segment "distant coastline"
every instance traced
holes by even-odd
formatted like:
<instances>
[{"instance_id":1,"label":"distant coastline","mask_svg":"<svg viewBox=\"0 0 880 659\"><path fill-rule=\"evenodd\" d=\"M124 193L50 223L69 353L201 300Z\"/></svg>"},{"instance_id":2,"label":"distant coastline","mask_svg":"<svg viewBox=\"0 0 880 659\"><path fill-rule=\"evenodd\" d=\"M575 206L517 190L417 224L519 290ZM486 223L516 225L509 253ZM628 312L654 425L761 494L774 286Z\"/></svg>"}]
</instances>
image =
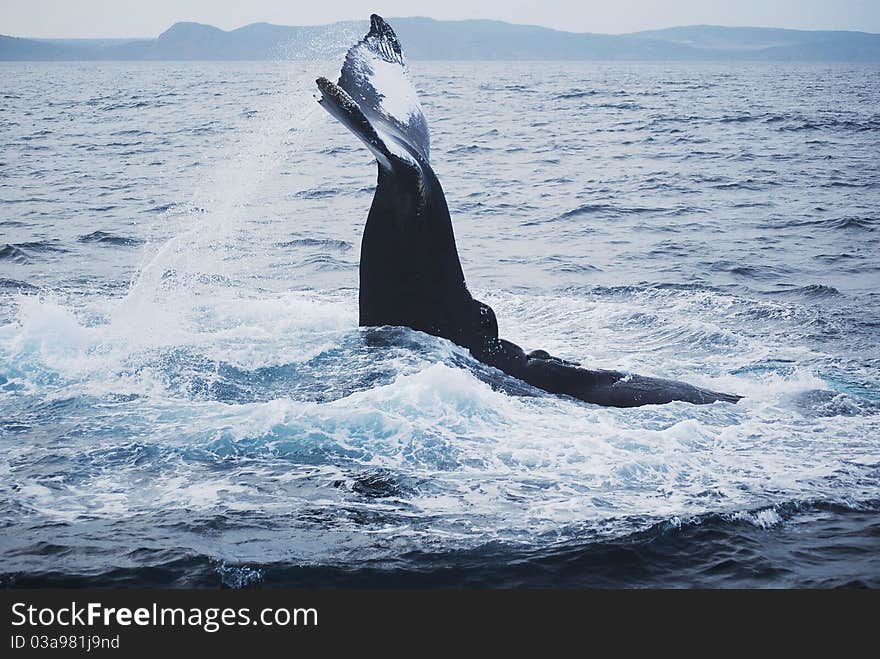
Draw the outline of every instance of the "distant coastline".
<instances>
[{"instance_id":1,"label":"distant coastline","mask_svg":"<svg viewBox=\"0 0 880 659\"><path fill-rule=\"evenodd\" d=\"M732 61L796 61L880 63L880 34L845 31L808 31L770 28L691 26L616 35L566 32L547 28L486 20L441 21L427 18L390 19L406 47L409 58L419 60L553 60ZM0 61L178 60L246 60L313 59L329 55L338 45L367 30L367 21L350 21L321 26L285 26L257 23L229 31L197 23L177 23L154 39L33 39L0 35Z\"/></svg>"}]
</instances>

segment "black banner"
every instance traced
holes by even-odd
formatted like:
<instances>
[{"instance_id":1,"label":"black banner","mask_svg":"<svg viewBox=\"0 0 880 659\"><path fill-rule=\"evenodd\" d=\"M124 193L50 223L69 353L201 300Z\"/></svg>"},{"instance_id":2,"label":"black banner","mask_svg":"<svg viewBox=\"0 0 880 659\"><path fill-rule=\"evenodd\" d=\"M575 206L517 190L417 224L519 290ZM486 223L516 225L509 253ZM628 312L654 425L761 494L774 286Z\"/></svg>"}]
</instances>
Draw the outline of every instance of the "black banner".
<instances>
[{"instance_id":1,"label":"black banner","mask_svg":"<svg viewBox=\"0 0 880 659\"><path fill-rule=\"evenodd\" d=\"M786 649L805 642L814 650L825 644L837 653L871 630L880 601L876 592L754 591L322 591L293 590L260 591L15 590L1 591L6 634L2 656L11 657L35 652L106 653L128 656L160 652L247 652L259 648L307 649L335 656L337 652L385 648L393 655L440 650L456 652L475 647L547 650L577 647L590 652L596 643L618 645L619 649L673 647L710 634L718 645L705 651L781 643Z\"/></svg>"}]
</instances>

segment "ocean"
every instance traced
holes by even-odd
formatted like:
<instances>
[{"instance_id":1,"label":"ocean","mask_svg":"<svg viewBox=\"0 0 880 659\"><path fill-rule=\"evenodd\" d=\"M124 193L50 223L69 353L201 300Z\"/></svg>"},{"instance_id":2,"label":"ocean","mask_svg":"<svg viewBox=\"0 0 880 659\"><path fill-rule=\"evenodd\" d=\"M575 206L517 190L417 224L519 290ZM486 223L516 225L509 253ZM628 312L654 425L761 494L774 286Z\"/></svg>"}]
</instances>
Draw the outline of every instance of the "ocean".
<instances>
[{"instance_id":1,"label":"ocean","mask_svg":"<svg viewBox=\"0 0 880 659\"><path fill-rule=\"evenodd\" d=\"M404 328L357 328L358 253L377 173L370 153L315 103L314 77L338 73L339 57L327 62L0 63L0 586L220 587L879 587L880 571L880 76L877 66L738 63L410 62L430 128L433 166L444 187L469 288L496 310L503 338L585 364L674 379L746 396L742 403L610 409L539 392L477 363L462 348Z\"/></svg>"}]
</instances>

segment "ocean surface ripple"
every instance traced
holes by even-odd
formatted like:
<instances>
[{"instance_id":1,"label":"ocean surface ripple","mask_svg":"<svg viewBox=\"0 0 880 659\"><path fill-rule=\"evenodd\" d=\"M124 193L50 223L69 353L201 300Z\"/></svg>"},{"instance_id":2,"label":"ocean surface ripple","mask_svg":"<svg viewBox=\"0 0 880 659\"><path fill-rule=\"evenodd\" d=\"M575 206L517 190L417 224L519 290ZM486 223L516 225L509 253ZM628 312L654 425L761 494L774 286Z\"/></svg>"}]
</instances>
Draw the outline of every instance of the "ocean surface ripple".
<instances>
[{"instance_id":1,"label":"ocean surface ripple","mask_svg":"<svg viewBox=\"0 0 880 659\"><path fill-rule=\"evenodd\" d=\"M594 366L673 378L746 396L740 405L670 405L618 411L547 395L480 365L453 344L403 328L357 328L357 273L360 238L376 178L370 154L316 107L311 89L316 74L334 75L334 63L4 63L0 140L0 585L11 586L851 587L880 585L880 78L876 67L777 64L411 63L432 132L434 165L446 191L471 291L495 308L505 338Z\"/></svg>"}]
</instances>

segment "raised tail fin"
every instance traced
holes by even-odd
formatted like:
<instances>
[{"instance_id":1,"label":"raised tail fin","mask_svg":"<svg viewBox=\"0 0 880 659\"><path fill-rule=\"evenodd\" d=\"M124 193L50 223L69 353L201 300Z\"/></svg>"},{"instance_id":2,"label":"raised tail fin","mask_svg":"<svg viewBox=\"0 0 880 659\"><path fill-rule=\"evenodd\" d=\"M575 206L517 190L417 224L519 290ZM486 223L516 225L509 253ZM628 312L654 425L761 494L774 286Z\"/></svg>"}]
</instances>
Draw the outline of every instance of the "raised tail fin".
<instances>
[{"instance_id":1,"label":"raised tail fin","mask_svg":"<svg viewBox=\"0 0 880 659\"><path fill-rule=\"evenodd\" d=\"M391 153L383 140L357 104L346 91L322 76L315 81L322 94L322 98L318 101L324 108L357 136L374 154L381 165L389 170L392 166L392 162L397 159L395 155Z\"/></svg>"},{"instance_id":2,"label":"raised tail fin","mask_svg":"<svg viewBox=\"0 0 880 659\"><path fill-rule=\"evenodd\" d=\"M390 26L375 13L371 18L371 27L366 36L348 51L338 83L334 84L325 78L318 78L317 83L322 93L320 104L360 138L376 156L381 166L390 167L395 161L417 169L429 165L430 141L428 126L415 90L408 76L406 63L398 38Z\"/></svg>"}]
</instances>

